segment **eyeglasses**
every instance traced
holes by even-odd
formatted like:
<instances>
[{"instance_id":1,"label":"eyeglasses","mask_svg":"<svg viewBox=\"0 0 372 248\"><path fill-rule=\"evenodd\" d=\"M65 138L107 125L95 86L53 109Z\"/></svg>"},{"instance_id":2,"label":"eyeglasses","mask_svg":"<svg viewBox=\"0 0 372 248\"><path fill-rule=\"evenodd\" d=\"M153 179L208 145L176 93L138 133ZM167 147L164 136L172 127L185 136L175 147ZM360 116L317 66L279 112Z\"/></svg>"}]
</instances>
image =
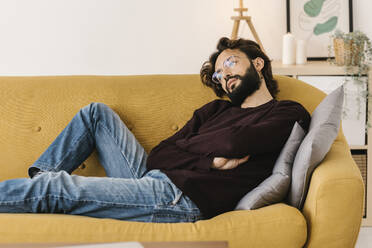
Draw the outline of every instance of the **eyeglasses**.
<instances>
[{"instance_id":1,"label":"eyeglasses","mask_svg":"<svg viewBox=\"0 0 372 248\"><path fill-rule=\"evenodd\" d=\"M223 67L226 69L230 69L234 67L238 62L239 61L239 57L234 55L229 57L223 62ZM212 76L212 81L217 84L221 84L222 76L223 78L222 70L220 69L216 71L215 71Z\"/></svg>"}]
</instances>

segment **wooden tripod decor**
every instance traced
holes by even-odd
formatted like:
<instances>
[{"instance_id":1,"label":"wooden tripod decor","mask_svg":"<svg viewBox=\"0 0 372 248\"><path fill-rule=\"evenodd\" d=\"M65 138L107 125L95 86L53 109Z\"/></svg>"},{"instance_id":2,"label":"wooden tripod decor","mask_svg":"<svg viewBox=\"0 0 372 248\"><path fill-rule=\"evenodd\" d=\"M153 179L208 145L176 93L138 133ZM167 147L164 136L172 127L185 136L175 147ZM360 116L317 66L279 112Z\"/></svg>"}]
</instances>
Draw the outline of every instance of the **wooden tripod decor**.
<instances>
[{"instance_id":1,"label":"wooden tripod decor","mask_svg":"<svg viewBox=\"0 0 372 248\"><path fill-rule=\"evenodd\" d=\"M251 16L244 16L243 13L249 10L247 8L243 8L243 0L240 0L239 8L234 8L234 12L235 11L239 12L239 16L232 16L231 19L234 20L234 24L232 33L231 38L232 39L237 39L240 22L241 20L245 20L247 23L256 41L260 46L262 51L265 52L265 51L262 44L254 27L251 20Z\"/></svg>"}]
</instances>

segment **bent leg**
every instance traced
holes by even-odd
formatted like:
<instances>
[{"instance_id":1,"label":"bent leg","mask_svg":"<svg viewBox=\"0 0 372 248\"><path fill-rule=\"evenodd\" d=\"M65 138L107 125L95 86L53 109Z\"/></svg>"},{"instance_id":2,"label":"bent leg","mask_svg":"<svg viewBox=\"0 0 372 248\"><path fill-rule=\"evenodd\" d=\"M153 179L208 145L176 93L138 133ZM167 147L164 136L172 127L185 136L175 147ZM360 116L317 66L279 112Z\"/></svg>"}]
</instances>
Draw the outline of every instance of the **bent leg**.
<instances>
[{"instance_id":1,"label":"bent leg","mask_svg":"<svg viewBox=\"0 0 372 248\"><path fill-rule=\"evenodd\" d=\"M95 148L97 149L100 162L103 166L108 177L133 178L139 178L143 176L146 171L146 166L147 154L131 132L113 110L103 103L91 103L81 109L47 149L34 163L29 170L29 175L32 168L36 168L46 171L52 171L56 172L62 170L72 173L81 163L85 161Z\"/></svg>"},{"instance_id":2,"label":"bent leg","mask_svg":"<svg viewBox=\"0 0 372 248\"><path fill-rule=\"evenodd\" d=\"M71 175L64 171L56 172L45 172L32 179L25 178L8 180L0 183L0 212L15 213L61 213L94 217L147 222L186 222L195 221L201 218L200 212L196 206L175 187L166 176L158 170L153 170L140 179L106 178L108 177L87 177Z\"/></svg>"}]
</instances>

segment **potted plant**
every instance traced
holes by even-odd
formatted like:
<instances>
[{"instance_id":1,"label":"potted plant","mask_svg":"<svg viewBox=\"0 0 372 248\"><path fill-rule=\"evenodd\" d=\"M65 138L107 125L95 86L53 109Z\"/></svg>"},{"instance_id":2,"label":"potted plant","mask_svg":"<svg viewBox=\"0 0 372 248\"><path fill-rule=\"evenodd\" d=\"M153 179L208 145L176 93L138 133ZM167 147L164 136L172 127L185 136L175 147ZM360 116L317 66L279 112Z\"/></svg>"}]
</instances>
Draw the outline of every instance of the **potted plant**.
<instances>
[{"instance_id":1,"label":"potted plant","mask_svg":"<svg viewBox=\"0 0 372 248\"><path fill-rule=\"evenodd\" d=\"M330 62L339 66L344 66L346 75L344 83L349 83L349 81L353 81L357 87L357 102L362 103L366 101L366 100L371 101L372 99L368 92L368 81L366 76L368 73L372 60L372 46L371 41L367 35L360 31L345 33L337 29L331 37L331 44L329 47L329 54L330 56L333 50L334 55L334 59L329 59ZM359 103L358 114L358 120L361 112ZM371 126L368 120L367 128ZM371 110L368 108L368 117ZM347 115L346 111L344 109L344 115ZM345 92L346 96L348 93L346 90ZM348 105L346 101L344 105ZM349 110L346 106L346 110ZM372 77L372 75L368 76Z\"/></svg>"}]
</instances>

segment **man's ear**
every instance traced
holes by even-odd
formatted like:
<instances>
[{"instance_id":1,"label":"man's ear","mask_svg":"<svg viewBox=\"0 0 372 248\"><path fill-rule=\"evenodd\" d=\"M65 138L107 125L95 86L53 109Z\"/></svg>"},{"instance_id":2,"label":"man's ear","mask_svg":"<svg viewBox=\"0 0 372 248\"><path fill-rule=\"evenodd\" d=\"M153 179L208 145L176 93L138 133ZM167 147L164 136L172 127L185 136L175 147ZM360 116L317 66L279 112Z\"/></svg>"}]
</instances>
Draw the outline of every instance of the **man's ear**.
<instances>
[{"instance_id":1,"label":"man's ear","mask_svg":"<svg viewBox=\"0 0 372 248\"><path fill-rule=\"evenodd\" d=\"M264 60L260 57L258 57L252 61L255 68L257 72L261 72L262 68L263 70L264 64Z\"/></svg>"}]
</instances>

